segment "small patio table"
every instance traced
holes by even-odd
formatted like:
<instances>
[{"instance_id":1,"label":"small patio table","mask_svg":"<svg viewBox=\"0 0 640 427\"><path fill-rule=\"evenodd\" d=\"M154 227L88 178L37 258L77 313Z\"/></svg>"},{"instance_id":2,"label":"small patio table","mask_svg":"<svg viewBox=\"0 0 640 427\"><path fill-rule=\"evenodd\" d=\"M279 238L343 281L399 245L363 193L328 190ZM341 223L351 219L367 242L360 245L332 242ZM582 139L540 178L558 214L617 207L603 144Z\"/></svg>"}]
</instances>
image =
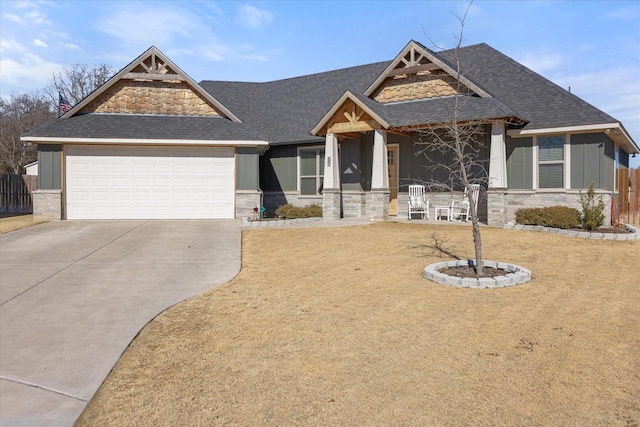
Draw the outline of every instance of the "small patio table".
<instances>
[{"instance_id":1,"label":"small patio table","mask_svg":"<svg viewBox=\"0 0 640 427\"><path fill-rule=\"evenodd\" d=\"M445 215L446 216L446 220L450 220L450 207L448 206L436 206L435 209L435 220L439 220L441 216Z\"/></svg>"}]
</instances>

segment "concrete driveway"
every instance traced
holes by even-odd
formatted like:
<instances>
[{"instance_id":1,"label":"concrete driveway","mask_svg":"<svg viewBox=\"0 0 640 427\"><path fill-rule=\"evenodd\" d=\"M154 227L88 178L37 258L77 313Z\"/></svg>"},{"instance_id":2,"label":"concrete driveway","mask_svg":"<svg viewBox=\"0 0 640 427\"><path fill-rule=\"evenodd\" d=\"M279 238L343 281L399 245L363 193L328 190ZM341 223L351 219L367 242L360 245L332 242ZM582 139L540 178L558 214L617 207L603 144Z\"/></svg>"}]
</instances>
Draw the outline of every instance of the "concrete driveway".
<instances>
[{"instance_id":1,"label":"concrete driveway","mask_svg":"<svg viewBox=\"0 0 640 427\"><path fill-rule=\"evenodd\" d=\"M240 271L240 221L213 221L58 221L0 235L0 426L72 426L130 342L144 325L165 309L183 300L229 280Z\"/></svg>"}]
</instances>

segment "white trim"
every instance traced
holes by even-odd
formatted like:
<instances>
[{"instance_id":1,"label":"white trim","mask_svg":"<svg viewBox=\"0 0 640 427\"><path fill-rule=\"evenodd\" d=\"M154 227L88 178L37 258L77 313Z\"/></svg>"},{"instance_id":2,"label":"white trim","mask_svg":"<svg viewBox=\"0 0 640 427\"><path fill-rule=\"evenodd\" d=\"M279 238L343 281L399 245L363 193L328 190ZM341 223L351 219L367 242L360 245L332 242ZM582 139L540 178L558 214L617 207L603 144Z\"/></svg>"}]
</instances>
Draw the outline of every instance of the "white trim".
<instances>
[{"instance_id":1,"label":"white trim","mask_svg":"<svg viewBox=\"0 0 640 427\"><path fill-rule=\"evenodd\" d=\"M340 165L338 151L338 140L336 134L328 133L325 137L325 158L323 167L324 169L324 179L323 188L332 189L341 189L340 176Z\"/></svg>"},{"instance_id":2,"label":"white trim","mask_svg":"<svg viewBox=\"0 0 640 427\"><path fill-rule=\"evenodd\" d=\"M534 171L535 177L537 181L535 185L536 189L540 188L539 180L540 176L539 171L539 166L546 164L563 164L563 172L562 176L563 180L563 184L562 187L558 187L557 190L561 190L565 191L567 188L567 184L566 180L567 174L567 169L566 165L567 157L567 134L552 134L550 135L545 135L535 136L535 147L534 152L537 154L534 156L535 162ZM563 157L562 161L545 161L541 163L539 159L539 137L547 137L550 136L563 136ZM545 187L544 189L556 189L556 188Z\"/></svg>"},{"instance_id":3,"label":"white trim","mask_svg":"<svg viewBox=\"0 0 640 427\"><path fill-rule=\"evenodd\" d=\"M568 132L565 136L564 147L564 188L567 190L571 188L571 136Z\"/></svg>"},{"instance_id":4,"label":"white trim","mask_svg":"<svg viewBox=\"0 0 640 427\"><path fill-rule=\"evenodd\" d=\"M387 132L383 130L376 130L374 133L374 139L372 165L371 190L380 189L389 189L388 162L387 158L388 154L387 149Z\"/></svg>"},{"instance_id":5,"label":"white trim","mask_svg":"<svg viewBox=\"0 0 640 427\"><path fill-rule=\"evenodd\" d=\"M183 77L185 82L202 97L208 101L225 116L233 122L239 123L243 122L221 103L199 85L192 79L174 63L153 45L134 60L99 87L61 116L61 118L69 118L96 99L109 88L122 79L127 79L125 76L151 55L155 55L170 68L174 70L179 76Z\"/></svg>"},{"instance_id":6,"label":"white trim","mask_svg":"<svg viewBox=\"0 0 640 427\"><path fill-rule=\"evenodd\" d=\"M323 150L326 157L326 145L314 145L312 146L305 146L297 147L296 164L296 175L297 195L302 198L307 197L307 198L314 197L322 197L322 194L301 194L301 166L300 164L301 160L300 151L309 151L316 150L316 179L320 176L319 173L322 169L323 186L324 188L324 163L319 163L319 154L318 150ZM340 153L337 153L338 158ZM304 177L310 177L309 175Z\"/></svg>"},{"instance_id":7,"label":"white trim","mask_svg":"<svg viewBox=\"0 0 640 427\"><path fill-rule=\"evenodd\" d=\"M539 134L556 134L572 132L576 132L596 130L605 130L609 128L616 128L620 129L620 123L612 123L608 124L584 125L552 128L530 129L512 129L507 131L507 135L514 137L524 137Z\"/></svg>"},{"instance_id":8,"label":"white trim","mask_svg":"<svg viewBox=\"0 0 640 427\"><path fill-rule=\"evenodd\" d=\"M538 159L539 153L538 142L538 138L535 134L532 138L532 157L533 165L532 170L533 174L532 179L532 190L536 190L539 188L538 183Z\"/></svg>"},{"instance_id":9,"label":"white trim","mask_svg":"<svg viewBox=\"0 0 640 427\"><path fill-rule=\"evenodd\" d=\"M347 89L340 98L314 127L311 131L311 135L318 135L319 133L329 120L337 111L342 105L345 102L349 99L361 108L375 120L379 124L386 129L390 127L390 124L382 118L376 113L363 103Z\"/></svg>"},{"instance_id":10,"label":"white trim","mask_svg":"<svg viewBox=\"0 0 640 427\"><path fill-rule=\"evenodd\" d=\"M489 175L489 188L508 188L506 158L506 150L505 123L502 121L494 121L491 125L490 146Z\"/></svg>"},{"instance_id":11,"label":"white trim","mask_svg":"<svg viewBox=\"0 0 640 427\"><path fill-rule=\"evenodd\" d=\"M198 140L176 139L135 139L113 138L74 138L52 137L21 137L21 141L26 141L38 144L40 143L59 144L72 144L91 145L96 144L119 145L200 145L223 146L265 146L269 145L269 141L255 140Z\"/></svg>"},{"instance_id":12,"label":"white trim","mask_svg":"<svg viewBox=\"0 0 640 427\"><path fill-rule=\"evenodd\" d=\"M470 80L457 72L457 71L440 59L434 52L412 40L411 40L387 67L368 88L364 93L365 96L370 97L383 81L388 77L388 73L394 69L412 48L419 51L424 56L433 63L437 65L448 74L453 77L472 90L482 98L491 98L491 95L478 86Z\"/></svg>"}]
</instances>

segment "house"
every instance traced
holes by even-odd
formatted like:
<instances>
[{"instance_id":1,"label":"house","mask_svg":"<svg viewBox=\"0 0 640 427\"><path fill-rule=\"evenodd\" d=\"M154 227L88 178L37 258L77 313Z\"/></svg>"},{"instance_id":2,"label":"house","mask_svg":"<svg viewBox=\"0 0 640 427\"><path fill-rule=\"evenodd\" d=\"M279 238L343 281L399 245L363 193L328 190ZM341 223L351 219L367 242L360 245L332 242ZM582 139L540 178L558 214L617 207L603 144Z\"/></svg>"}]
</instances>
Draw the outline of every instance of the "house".
<instances>
[{"instance_id":1,"label":"house","mask_svg":"<svg viewBox=\"0 0 640 427\"><path fill-rule=\"evenodd\" d=\"M447 161L447 155L420 157L421 129L436 127L448 119L453 98L463 99L457 119L482 123L485 133L478 138L478 155L487 163L484 172L487 183L479 210L483 220L494 226L513 220L517 208L560 204L578 207L578 190L588 188L592 180L607 204L616 199L620 173L629 167L629 156L640 152L636 144L619 121L483 43L459 49L460 74L456 71L454 51L434 52L411 40L393 60L265 83L209 81L196 82L153 46L53 123L25 134L22 140L38 144L39 189L34 195L34 215L65 219L155 219L234 218L250 216L261 203L270 211L287 202L299 205L322 203L324 218L361 217L379 219L405 214L408 184L446 178L428 166ZM447 204L452 194L433 192L428 195L433 204Z\"/></svg>"},{"instance_id":2,"label":"house","mask_svg":"<svg viewBox=\"0 0 640 427\"><path fill-rule=\"evenodd\" d=\"M25 174L28 175L38 175L38 163L39 162L35 161L24 166L25 168Z\"/></svg>"}]
</instances>

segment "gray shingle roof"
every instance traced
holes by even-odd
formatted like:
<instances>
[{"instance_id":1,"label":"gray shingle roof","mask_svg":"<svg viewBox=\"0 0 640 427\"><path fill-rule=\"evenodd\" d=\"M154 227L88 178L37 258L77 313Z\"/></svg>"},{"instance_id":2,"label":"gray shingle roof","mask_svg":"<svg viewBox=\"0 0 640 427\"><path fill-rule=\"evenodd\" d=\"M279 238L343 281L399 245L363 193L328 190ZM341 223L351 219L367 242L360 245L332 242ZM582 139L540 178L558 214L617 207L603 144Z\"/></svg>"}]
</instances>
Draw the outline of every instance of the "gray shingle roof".
<instances>
[{"instance_id":1,"label":"gray shingle roof","mask_svg":"<svg viewBox=\"0 0 640 427\"><path fill-rule=\"evenodd\" d=\"M243 123L235 123L220 117L153 115L127 114L82 114L69 118L57 120L45 126L29 132L26 136L39 137L85 138L160 139L207 140L260 140L260 138Z\"/></svg>"},{"instance_id":2,"label":"gray shingle roof","mask_svg":"<svg viewBox=\"0 0 640 427\"><path fill-rule=\"evenodd\" d=\"M316 141L324 139L313 136L310 132L319 120L333 105L348 88L356 92L364 92L370 83L385 69L389 61L298 77L263 83L222 82L218 81L203 81L199 84L239 117L242 121L247 123L260 135L274 144L298 141Z\"/></svg>"},{"instance_id":3,"label":"gray shingle roof","mask_svg":"<svg viewBox=\"0 0 640 427\"><path fill-rule=\"evenodd\" d=\"M424 124L441 123L450 120L455 106L455 97L444 97L393 103L381 104L361 94L354 93L355 97L394 127L410 126ZM485 99L473 96L458 97L458 120L462 121L473 120L483 120L518 116L515 112L494 98Z\"/></svg>"},{"instance_id":4,"label":"gray shingle roof","mask_svg":"<svg viewBox=\"0 0 640 427\"><path fill-rule=\"evenodd\" d=\"M383 104L362 95L392 61L387 61L264 83L202 81L200 85L240 119L243 123L233 123L225 118L99 114L88 114L62 119L27 134L33 136L85 138L151 138L207 140L265 140L274 145L306 141L319 141L323 139L309 133L347 89L393 126L404 126L441 121L451 98L437 98L425 100ZM534 129L618 122L614 118L485 44L478 44L460 49L463 75L495 98L468 97L460 113L462 120L516 116L528 122L524 129ZM450 65L454 61L453 51L445 51L436 54Z\"/></svg>"},{"instance_id":5,"label":"gray shingle roof","mask_svg":"<svg viewBox=\"0 0 640 427\"><path fill-rule=\"evenodd\" d=\"M524 129L534 129L608 123L614 123L619 121L581 99L484 43L466 47L460 50L461 67L464 75L515 111L529 122ZM439 56L450 62L454 59L454 51L440 52Z\"/></svg>"}]
</instances>

